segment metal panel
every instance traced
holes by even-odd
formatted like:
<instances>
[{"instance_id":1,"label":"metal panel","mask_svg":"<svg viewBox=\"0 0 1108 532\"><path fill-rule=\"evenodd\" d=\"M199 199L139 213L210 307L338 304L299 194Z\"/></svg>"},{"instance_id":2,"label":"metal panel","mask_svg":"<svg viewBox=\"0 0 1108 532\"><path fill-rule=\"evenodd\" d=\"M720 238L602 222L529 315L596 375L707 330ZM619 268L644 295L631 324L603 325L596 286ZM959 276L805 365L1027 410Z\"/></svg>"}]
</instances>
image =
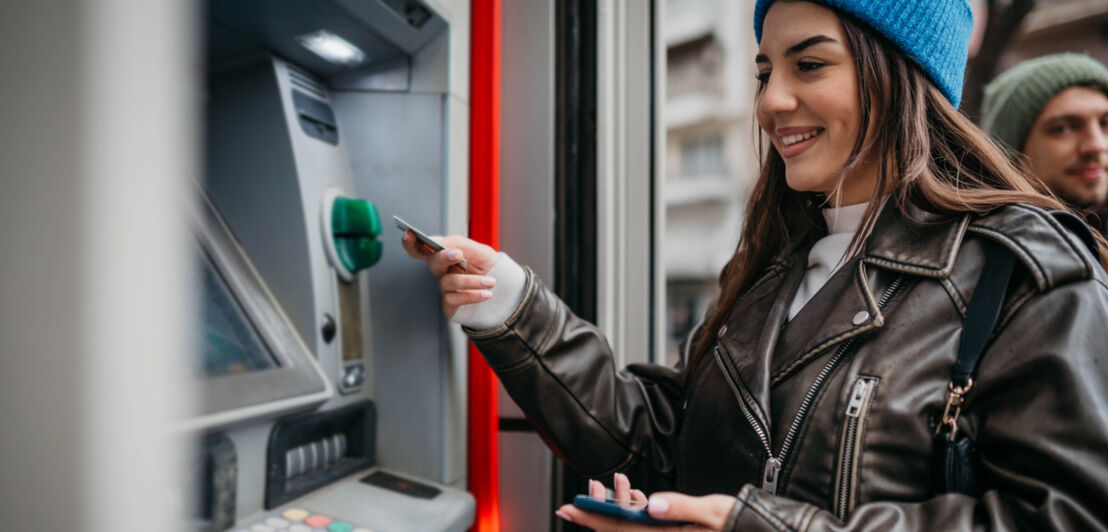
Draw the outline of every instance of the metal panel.
<instances>
[{"instance_id":1,"label":"metal panel","mask_svg":"<svg viewBox=\"0 0 1108 532\"><path fill-rule=\"evenodd\" d=\"M544 280L553 280L554 218L554 38L553 34L554 6L551 0L503 1L503 33L501 122L501 247L518 262L530 266Z\"/></svg>"},{"instance_id":2,"label":"metal panel","mask_svg":"<svg viewBox=\"0 0 1108 532\"><path fill-rule=\"evenodd\" d=\"M507 531L520 531L541 532L549 529L553 510L548 490L552 483L553 455L537 435L530 432L500 432L500 468L499 477L500 487L501 529Z\"/></svg>"},{"instance_id":3,"label":"metal panel","mask_svg":"<svg viewBox=\"0 0 1108 532\"><path fill-rule=\"evenodd\" d=\"M502 6L505 23L502 28L503 43L501 85L501 248L521 264L530 266L542 280L551 283L554 278L554 100L554 40L553 36L554 6L550 0L530 0L519 2L504 2ZM500 417L523 418L523 414L500 385L499 390ZM502 494L516 490L518 486L501 486Z\"/></svg>"},{"instance_id":4,"label":"metal panel","mask_svg":"<svg viewBox=\"0 0 1108 532\"><path fill-rule=\"evenodd\" d=\"M304 209L292 147L272 62L268 57L259 56L258 60L249 66L212 73L209 80L211 88L208 101L207 162L204 185L212 200L312 351L317 352L316 320L311 283L303 281L311 278L311 257L305 251L310 249ZM281 245L273 245L271 237L281 235Z\"/></svg>"},{"instance_id":5,"label":"metal panel","mask_svg":"<svg viewBox=\"0 0 1108 532\"><path fill-rule=\"evenodd\" d=\"M549 0L502 1L501 127L500 148L501 178L501 216L500 247L518 262L530 266L546 283L553 284L555 277L554 258L555 218L554 107L555 71L554 2ZM503 530L528 530L537 532L549 529L551 512L552 460L540 439L532 432L501 432L499 442L499 490L502 525ZM502 419L520 420L525 416L498 383L499 414Z\"/></svg>"},{"instance_id":6,"label":"metal panel","mask_svg":"<svg viewBox=\"0 0 1108 532\"><path fill-rule=\"evenodd\" d=\"M382 237L386 247L380 262L369 271L374 361L374 393L379 409L379 438L378 459L381 464L439 481L449 481L444 478L444 391L448 377L444 363L447 352L446 329L437 282L423 265L410 259L400 247L400 233L387 223ZM383 221L397 215L433 234L442 234L445 227L443 178L445 173L443 95L433 94L359 92L336 92L332 95L349 145L359 147L350 151L356 195L375 203Z\"/></svg>"}]
</instances>

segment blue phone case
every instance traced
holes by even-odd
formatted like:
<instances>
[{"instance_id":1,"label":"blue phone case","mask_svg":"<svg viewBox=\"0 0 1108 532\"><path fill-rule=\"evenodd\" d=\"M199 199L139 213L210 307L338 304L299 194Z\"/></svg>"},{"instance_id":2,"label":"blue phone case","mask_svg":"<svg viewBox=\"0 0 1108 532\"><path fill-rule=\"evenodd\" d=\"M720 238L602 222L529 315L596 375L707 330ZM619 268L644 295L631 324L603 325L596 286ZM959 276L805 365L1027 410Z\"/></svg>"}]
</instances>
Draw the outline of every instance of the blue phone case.
<instances>
[{"instance_id":1,"label":"blue phone case","mask_svg":"<svg viewBox=\"0 0 1108 532\"><path fill-rule=\"evenodd\" d=\"M598 500L586 495L577 495L573 502L574 506L585 511L623 520L652 525L684 526L691 523L655 519L648 514L646 508L636 509L625 508L613 502L606 500Z\"/></svg>"}]
</instances>

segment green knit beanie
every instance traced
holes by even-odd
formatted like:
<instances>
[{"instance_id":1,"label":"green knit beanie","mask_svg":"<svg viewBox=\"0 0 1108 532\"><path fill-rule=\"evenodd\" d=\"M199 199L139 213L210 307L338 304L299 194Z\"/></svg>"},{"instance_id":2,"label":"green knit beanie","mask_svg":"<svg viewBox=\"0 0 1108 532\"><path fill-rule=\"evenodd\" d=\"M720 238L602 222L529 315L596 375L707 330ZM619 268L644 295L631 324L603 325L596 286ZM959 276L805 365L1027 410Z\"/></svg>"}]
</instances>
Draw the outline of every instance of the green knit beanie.
<instances>
[{"instance_id":1,"label":"green knit beanie","mask_svg":"<svg viewBox=\"0 0 1108 532\"><path fill-rule=\"evenodd\" d=\"M1075 53L1064 53L1040 57L1022 62L999 76L986 86L982 105L983 119L983 128L995 138L1015 150L1021 150L1033 124L1047 103L1058 93L1072 86L1088 84L1098 86L1108 94L1108 68L1089 56Z\"/></svg>"}]
</instances>

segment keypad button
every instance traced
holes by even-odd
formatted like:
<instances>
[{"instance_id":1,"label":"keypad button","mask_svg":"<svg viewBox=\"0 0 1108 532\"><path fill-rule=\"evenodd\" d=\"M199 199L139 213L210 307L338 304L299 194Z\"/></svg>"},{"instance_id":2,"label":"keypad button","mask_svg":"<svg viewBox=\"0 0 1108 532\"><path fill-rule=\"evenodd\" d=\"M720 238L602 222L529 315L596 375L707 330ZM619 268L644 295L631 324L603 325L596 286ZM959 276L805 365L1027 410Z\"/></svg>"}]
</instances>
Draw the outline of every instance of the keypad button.
<instances>
[{"instance_id":1,"label":"keypad button","mask_svg":"<svg viewBox=\"0 0 1108 532\"><path fill-rule=\"evenodd\" d=\"M284 519L276 517L271 517L266 520L266 525L276 529L286 529L290 523Z\"/></svg>"},{"instance_id":2,"label":"keypad button","mask_svg":"<svg viewBox=\"0 0 1108 532\"><path fill-rule=\"evenodd\" d=\"M353 532L373 532L372 530L365 528L358 528L352 531Z\"/></svg>"},{"instance_id":3,"label":"keypad button","mask_svg":"<svg viewBox=\"0 0 1108 532\"><path fill-rule=\"evenodd\" d=\"M328 532L351 532L355 527L351 524L339 521L336 521L327 527Z\"/></svg>"},{"instance_id":4,"label":"keypad button","mask_svg":"<svg viewBox=\"0 0 1108 532\"><path fill-rule=\"evenodd\" d=\"M302 509L296 508L287 510L281 514L283 518L292 522L298 522L302 521L311 514L307 511Z\"/></svg>"},{"instance_id":5,"label":"keypad button","mask_svg":"<svg viewBox=\"0 0 1108 532\"><path fill-rule=\"evenodd\" d=\"M316 528L323 528L329 525L332 520L328 517L321 515L315 514L317 515L312 515L304 520L304 523L309 526Z\"/></svg>"},{"instance_id":6,"label":"keypad button","mask_svg":"<svg viewBox=\"0 0 1108 532\"><path fill-rule=\"evenodd\" d=\"M295 524L288 528L289 532L312 532L311 527L300 524Z\"/></svg>"},{"instance_id":7,"label":"keypad button","mask_svg":"<svg viewBox=\"0 0 1108 532\"><path fill-rule=\"evenodd\" d=\"M250 530L253 532L275 532L274 529L264 524L259 523L252 526Z\"/></svg>"}]
</instances>

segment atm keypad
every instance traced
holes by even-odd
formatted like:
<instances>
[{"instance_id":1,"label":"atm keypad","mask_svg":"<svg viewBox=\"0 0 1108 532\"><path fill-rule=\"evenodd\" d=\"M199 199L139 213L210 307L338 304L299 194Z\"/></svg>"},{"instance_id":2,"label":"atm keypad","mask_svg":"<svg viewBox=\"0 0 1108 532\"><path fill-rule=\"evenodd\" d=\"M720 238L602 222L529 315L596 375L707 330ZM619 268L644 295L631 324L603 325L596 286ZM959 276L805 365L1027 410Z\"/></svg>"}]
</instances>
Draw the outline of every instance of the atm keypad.
<instances>
[{"instance_id":1,"label":"atm keypad","mask_svg":"<svg viewBox=\"0 0 1108 532\"><path fill-rule=\"evenodd\" d=\"M313 512L299 508L292 508L279 513L273 513L259 518L248 524L235 528L233 532L375 532L368 528L358 526L319 512Z\"/></svg>"}]
</instances>

